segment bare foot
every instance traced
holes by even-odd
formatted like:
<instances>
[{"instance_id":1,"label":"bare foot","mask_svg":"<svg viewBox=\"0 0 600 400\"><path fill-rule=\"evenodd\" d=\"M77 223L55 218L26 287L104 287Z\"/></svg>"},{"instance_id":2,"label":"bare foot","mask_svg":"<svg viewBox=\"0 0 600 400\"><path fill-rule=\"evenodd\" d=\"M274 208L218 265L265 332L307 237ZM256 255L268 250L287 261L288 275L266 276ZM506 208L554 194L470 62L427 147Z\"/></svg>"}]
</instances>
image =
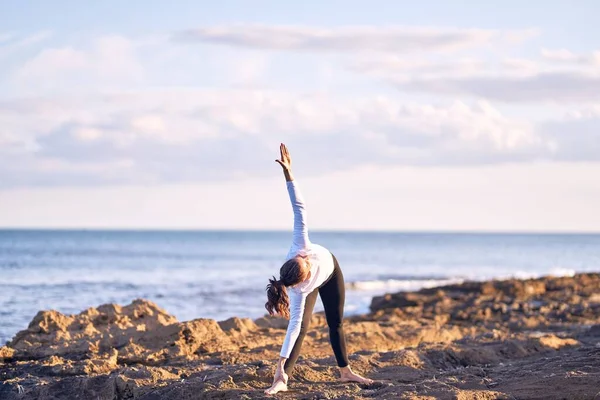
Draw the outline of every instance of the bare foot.
<instances>
[{"instance_id":1,"label":"bare foot","mask_svg":"<svg viewBox=\"0 0 600 400\"><path fill-rule=\"evenodd\" d=\"M347 370L342 370L341 372L341 376L340 380L343 382L355 382L363 384L372 384L373 380L361 376L361 375L357 374L348 368Z\"/></svg>"},{"instance_id":2,"label":"bare foot","mask_svg":"<svg viewBox=\"0 0 600 400\"><path fill-rule=\"evenodd\" d=\"M281 380L277 380L271 387L265 390L265 393L269 395L275 394L279 392L284 392L288 390L287 384L285 383Z\"/></svg>"}]
</instances>

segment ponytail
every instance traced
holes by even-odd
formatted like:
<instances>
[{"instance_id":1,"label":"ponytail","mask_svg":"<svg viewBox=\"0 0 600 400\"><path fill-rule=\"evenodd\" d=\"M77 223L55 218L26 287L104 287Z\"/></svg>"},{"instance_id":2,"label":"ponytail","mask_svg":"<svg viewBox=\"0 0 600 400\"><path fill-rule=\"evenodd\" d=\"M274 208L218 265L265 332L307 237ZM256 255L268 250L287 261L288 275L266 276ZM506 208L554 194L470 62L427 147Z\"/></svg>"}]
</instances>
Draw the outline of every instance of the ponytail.
<instances>
[{"instance_id":1,"label":"ponytail","mask_svg":"<svg viewBox=\"0 0 600 400\"><path fill-rule=\"evenodd\" d=\"M269 283L266 288L268 300L265 305L266 310L272 315L278 314L288 319L289 319L290 315L289 310L289 299L286 288L282 281L283 280L276 280L274 276L273 279L269 279Z\"/></svg>"}]
</instances>

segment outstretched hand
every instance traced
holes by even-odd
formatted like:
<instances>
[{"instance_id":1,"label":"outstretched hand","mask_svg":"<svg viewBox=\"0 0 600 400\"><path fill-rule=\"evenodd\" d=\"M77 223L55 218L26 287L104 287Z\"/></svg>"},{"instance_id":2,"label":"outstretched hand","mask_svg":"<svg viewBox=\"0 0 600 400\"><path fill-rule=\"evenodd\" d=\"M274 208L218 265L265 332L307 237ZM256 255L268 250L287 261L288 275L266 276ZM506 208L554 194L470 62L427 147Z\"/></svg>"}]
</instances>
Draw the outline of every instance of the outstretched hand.
<instances>
[{"instance_id":1,"label":"outstretched hand","mask_svg":"<svg viewBox=\"0 0 600 400\"><path fill-rule=\"evenodd\" d=\"M280 146L280 152L281 158L279 159L274 160L281 165L285 172L286 171L291 171L291 166L292 162L291 157L289 153L285 144L281 143Z\"/></svg>"}]
</instances>

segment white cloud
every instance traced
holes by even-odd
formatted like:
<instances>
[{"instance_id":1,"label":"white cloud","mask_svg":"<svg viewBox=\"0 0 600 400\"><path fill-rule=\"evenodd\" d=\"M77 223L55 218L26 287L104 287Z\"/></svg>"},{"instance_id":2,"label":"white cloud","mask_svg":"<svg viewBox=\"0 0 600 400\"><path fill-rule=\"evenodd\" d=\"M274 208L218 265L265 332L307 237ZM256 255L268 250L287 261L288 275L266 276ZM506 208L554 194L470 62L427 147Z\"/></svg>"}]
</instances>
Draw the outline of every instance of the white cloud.
<instances>
[{"instance_id":1,"label":"white cloud","mask_svg":"<svg viewBox=\"0 0 600 400\"><path fill-rule=\"evenodd\" d=\"M0 128L0 154L21 154L28 153L34 151L37 147L34 141L27 138L19 135L18 132L9 131L4 128Z\"/></svg>"},{"instance_id":2,"label":"white cloud","mask_svg":"<svg viewBox=\"0 0 600 400\"><path fill-rule=\"evenodd\" d=\"M499 76L495 77L483 76L469 78L443 79L445 78L429 79L417 78L394 83L399 89L421 91L439 94L462 95L475 96L491 100L496 100L506 102L540 102L563 103L579 103L592 102L600 100L600 75L571 72L560 72L552 73L540 73L526 77Z\"/></svg>"},{"instance_id":3,"label":"white cloud","mask_svg":"<svg viewBox=\"0 0 600 400\"><path fill-rule=\"evenodd\" d=\"M201 42L242 47L279 50L342 51L340 52L360 51L396 52L442 50L446 51L477 46L495 41L502 42L512 42L526 39L537 33L535 30L505 31L495 30L390 26L386 27L370 26L350 26L334 28L323 28L307 26L279 25L239 25L237 26L226 26L206 27L179 32L173 36L174 40L188 43Z\"/></svg>"},{"instance_id":4,"label":"white cloud","mask_svg":"<svg viewBox=\"0 0 600 400\"><path fill-rule=\"evenodd\" d=\"M73 134L76 139L83 141L93 141L98 139L102 136L102 132L100 129L88 127L83 127L74 129Z\"/></svg>"},{"instance_id":5,"label":"white cloud","mask_svg":"<svg viewBox=\"0 0 600 400\"><path fill-rule=\"evenodd\" d=\"M557 150L554 158L563 161L595 161L600 159L600 106L593 106L586 109L576 112L569 113L565 116L555 120L544 122L538 127L538 131L550 142L556 144Z\"/></svg>"},{"instance_id":6,"label":"white cloud","mask_svg":"<svg viewBox=\"0 0 600 400\"><path fill-rule=\"evenodd\" d=\"M579 66L556 68L537 60L510 58L496 62L465 56L448 61L444 54L435 57L408 57L382 53L354 53L353 71L391 83L402 90L450 95L452 99L442 103L428 98L421 103L403 100L394 94L383 96L379 87L335 87L335 91L260 90L261 83L285 81L287 64L261 50L227 51L211 61L217 68L223 66L225 81L215 84L216 89L202 88L164 87L164 81L144 80L149 74L138 50L141 42L111 35L78 47L64 46L44 50L18 70L17 83L38 97L0 101L0 153L7 161L0 169L0 182L6 186L17 185L200 181L262 175L269 172L273 148L284 140L306 157L307 173L345 169L358 165L460 166L548 160L597 160L594 127L599 125L595 114L582 121L577 115L538 123L501 113L488 99L510 102L593 102L599 98L600 76L582 72ZM496 31L399 28L343 28L321 31L313 28L252 26L202 31L204 36L233 43L249 37L248 47L359 51L371 48L385 52L418 46L426 50L444 50L486 41L515 39L509 33ZM159 38L147 41L156 58L184 65L186 61L173 53L161 58L160 51L177 47L176 53L187 47L170 46ZM338 59L330 58L318 75L334 77ZM271 68L281 68L278 78L269 82ZM458 96L480 98L463 101Z\"/></svg>"},{"instance_id":7,"label":"white cloud","mask_svg":"<svg viewBox=\"0 0 600 400\"><path fill-rule=\"evenodd\" d=\"M508 58L503 60L499 65L491 68L497 68L501 69L504 74L510 74L514 76L530 76L538 71L539 71L540 67L539 63L535 61L527 59L521 58Z\"/></svg>"},{"instance_id":8,"label":"white cloud","mask_svg":"<svg viewBox=\"0 0 600 400\"><path fill-rule=\"evenodd\" d=\"M600 51L595 51L588 54L577 54L565 49L552 50L548 49L542 49L541 54L543 58L547 60L552 62L556 62L568 64L575 64L583 66L600 67Z\"/></svg>"},{"instance_id":9,"label":"white cloud","mask_svg":"<svg viewBox=\"0 0 600 400\"><path fill-rule=\"evenodd\" d=\"M20 89L35 94L46 91L82 91L92 88L100 88L107 89L120 87L138 82L143 78L144 69L135 54L136 48L135 43L128 39L120 36L106 36L97 39L88 47L82 49L69 46L45 49L24 64L15 74L14 80Z\"/></svg>"},{"instance_id":10,"label":"white cloud","mask_svg":"<svg viewBox=\"0 0 600 400\"><path fill-rule=\"evenodd\" d=\"M231 80L236 85L253 85L262 82L269 63L268 55L263 54L253 54L249 56L238 56L231 64Z\"/></svg>"},{"instance_id":11,"label":"white cloud","mask_svg":"<svg viewBox=\"0 0 600 400\"><path fill-rule=\"evenodd\" d=\"M438 81L444 81L454 79L467 79L484 77L493 79L510 77L515 78L527 78L540 71L540 65L534 61L520 58L509 58L499 62L493 61L485 61L471 57L445 59L433 61L426 58L418 58L394 55L382 55L378 56L368 56L357 57L349 63L348 68L352 71L366 74L375 78L396 83L407 83L415 80Z\"/></svg>"},{"instance_id":12,"label":"white cloud","mask_svg":"<svg viewBox=\"0 0 600 400\"><path fill-rule=\"evenodd\" d=\"M447 61L432 61L425 59L418 60L397 56L383 56L381 57L359 58L349 66L350 70L368 75L391 84L401 90L428 93L437 95L477 97L492 101L515 102L590 103L600 99L600 70L578 65L562 65L519 58L510 58L498 61L485 61L469 58Z\"/></svg>"},{"instance_id":13,"label":"white cloud","mask_svg":"<svg viewBox=\"0 0 600 400\"><path fill-rule=\"evenodd\" d=\"M299 150L300 158L305 157L307 173L343 169L358 165L466 165L532 161L539 159L599 159L589 150L594 133L588 130L588 125L576 124L569 118L553 122L570 126L571 137L558 135L551 122L540 126L507 117L488 103L480 102L470 105L458 102L448 105L427 105L401 102L396 99L382 96L350 98L322 93L301 93L249 90L178 90L174 89L108 96L59 98L15 102L0 109L0 119L7 126L20 126L15 120L28 120L29 124L20 131L7 131L9 135L35 138L29 156L17 161L23 173L20 181L32 184L40 180L35 171L42 171L46 183L65 184L74 182L134 182L138 179L155 182L223 179L242 176L260 176L269 170L273 150L281 140ZM103 165L127 169L127 174L97 174L92 166L81 169L77 165ZM60 162L61 168L49 170L40 166L50 162ZM7 170L0 169L0 175L7 175Z\"/></svg>"},{"instance_id":14,"label":"white cloud","mask_svg":"<svg viewBox=\"0 0 600 400\"><path fill-rule=\"evenodd\" d=\"M470 59L466 58L450 62L434 62L424 59L394 55L386 55L377 57L370 56L360 57L350 64L350 68L354 71L371 74L378 77L388 77L393 76L399 79L402 77L408 77L416 73L422 76L446 74L463 76L478 72L485 68L489 67L488 63L475 59Z\"/></svg>"}]
</instances>

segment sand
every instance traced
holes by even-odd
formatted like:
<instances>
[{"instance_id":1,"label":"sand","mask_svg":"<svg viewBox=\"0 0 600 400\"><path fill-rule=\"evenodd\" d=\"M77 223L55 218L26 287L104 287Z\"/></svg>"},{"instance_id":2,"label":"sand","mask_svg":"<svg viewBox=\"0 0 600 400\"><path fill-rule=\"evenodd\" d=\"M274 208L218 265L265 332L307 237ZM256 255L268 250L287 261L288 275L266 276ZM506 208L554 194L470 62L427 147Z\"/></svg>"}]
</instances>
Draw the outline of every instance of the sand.
<instances>
[{"instance_id":1,"label":"sand","mask_svg":"<svg viewBox=\"0 0 600 400\"><path fill-rule=\"evenodd\" d=\"M377 381L370 385L337 382L338 374L329 344L326 324L323 314L315 314L288 392L271 396L264 395L262 391L270 385L287 321L277 318L266 317L255 320L234 318L224 321L202 319L180 322L152 302L140 299L127 306L110 304L88 309L76 315L65 315L55 311L40 311L25 330L18 333L8 345L0 348L0 399L238 399L282 398L291 399L600 399L600 274L579 274L570 277L464 283L414 292L390 294L372 299L371 313L345 319L345 328L353 369Z\"/></svg>"}]
</instances>

